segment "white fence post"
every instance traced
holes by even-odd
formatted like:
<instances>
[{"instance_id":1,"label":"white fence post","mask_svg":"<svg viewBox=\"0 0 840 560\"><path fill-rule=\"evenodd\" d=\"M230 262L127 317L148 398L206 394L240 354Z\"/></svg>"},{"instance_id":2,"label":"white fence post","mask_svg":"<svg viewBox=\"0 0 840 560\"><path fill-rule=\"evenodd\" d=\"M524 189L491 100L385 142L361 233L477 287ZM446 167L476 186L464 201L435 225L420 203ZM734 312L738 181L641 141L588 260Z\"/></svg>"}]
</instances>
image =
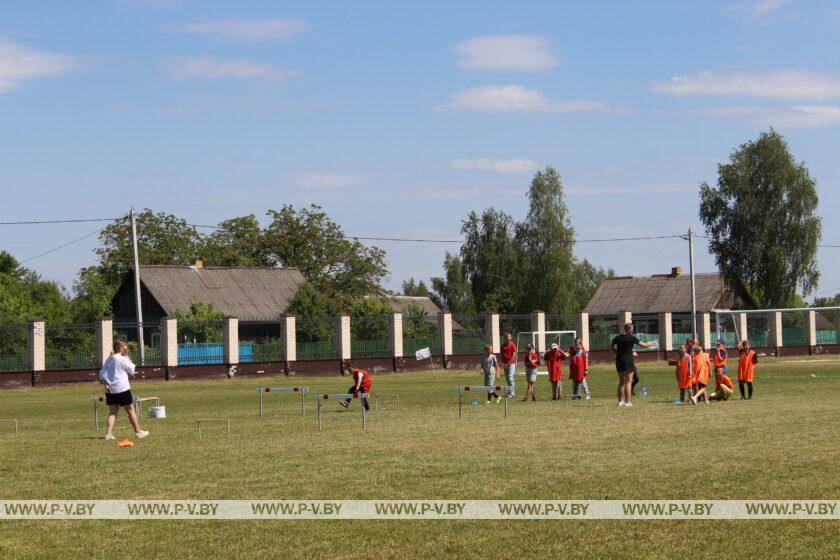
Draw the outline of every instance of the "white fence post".
<instances>
[{"instance_id":1,"label":"white fence post","mask_svg":"<svg viewBox=\"0 0 840 560\"><path fill-rule=\"evenodd\" d=\"M447 311L443 311L438 314L438 328L443 357L451 356L453 352L452 315Z\"/></svg>"},{"instance_id":2,"label":"white fence post","mask_svg":"<svg viewBox=\"0 0 840 560\"><path fill-rule=\"evenodd\" d=\"M33 320L29 322L29 339L28 343L29 355L29 366L31 371L36 372L44 371L46 367L45 342L45 322L40 320Z\"/></svg>"},{"instance_id":3,"label":"white fence post","mask_svg":"<svg viewBox=\"0 0 840 560\"><path fill-rule=\"evenodd\" d=\"M708 351L712 347L711 328L710 313L699 313L699 331L700 343L704 350Z\"/></svg>"},{"instance_id":4,"label":"white fence post","mask_svg":"<svg viewBox=\"0 0 840 560\"><path fill-rule=\"evenodd\" d=\"M342 361L346 361L351 359L351 318L347 315L339 315L336 319L336 358Z\"/></svg>"},{"instance_id":5,"label":"white fence post","mask_svg":"<svg viewBox=\"0 0 840 560\"><path fill-rule=\"evenodd\" d=\"M160 319L161 354L162 353L163 366L168 367L178 367L177 319L173 317L168 316Z\"/></svg>"},{"instance_id":6,"label":"white fence post","mask_svg":"<svg viewBox=\"0 0 840 560\"><path fill-rule=\"evenodd\" d=\"M286 362L292 362L296 361L296 317L292 315L284 315L280 317L281 344L282 360Z\"/></svg>"},{"instance_id":7,"label":"white fence post","mask_svg":"<svg viewBox=\"0 0 840 560\"><path fill-rule=\"evenodd\" d=\"M492 352L496 353L500 352L501 347L500 338L500 322L498 313L490 313L485 315L485 334L486 344L489 344L492 348Z\"/></svg>"},{"instance_id":8,"label":"white fence post","mask_svg":"<svg viewBox=\"0 0 840 560\"><path fill-rule=\"evenodd\" d=\"M663 312L659 314L659 347L661 351L668 352L673 351L673 337L672 312Z\"/></svg>"},{"instance_id":9,"label":"white fence post","mask_svg":"<svg viewBox=\"0 0 840 560\"><path fill-rule=\"evenodd\" d=\"M585 312L580 312L576 314L576 326L577 336L581 338L583 347L589 350L590 337L589 326L589 314Z\"/></svg>"},{"instance_id":10,"label":"white fence post","mask_svg":"<svg viewBox=\"0 0 840 560\"><path fill-rule=\"evenodd\" d=\"M545 313L541 311L534 311L531 315L531 327L532 331L538 332L536 343L537 348L535 350L542 355L546 350L546 346L545 329L546 331ZM524 349L519 349L519 351L524 351Z\"/></svg>"},{"instance_id":11,"label":"white fence post","mask_svg":"<svg viewBox=\"0 0 840 560\"><path fill-rule=\"evenodd\" d=\"M113 331L113 323L112 319L103 317L96 321L95 332L95 342L96 364L101 368L109 358L113 347L114 338Z\"/></svg>"},{"instance_id":12,"label":"white fence post","mask_svg":"<svg viewBox=\"0 0 840 560\"><path fill-rule=\"evenodd\" d=\"M403 337L403 315L399 312L394 312L389 315L388 321L388 327L389 345L392 357L397 358L401 358L404 356Z\"/></svg>"},{"instance_id":13,"label":"white fence post","mask_svg":"<svg viewBox=\"0 0 840 560\"><path fill-rule=\"evenodd\" d=\"M239 362L239 346L238 323L238 318L228 316L224 318L223 331L223 345L224 363L230 365L237 365Z\"/></svg>"},{"instance_id":14,"label":"white fence post","mask_svg":"<svg viewBox=\"0 0 840 560\"><path fill-rule=\"evenodd\" d=\"M769 339L769 343L771 347L779 348L783 346L782 314L781 312L770 312Z\"/></svg>"}]
</instances>

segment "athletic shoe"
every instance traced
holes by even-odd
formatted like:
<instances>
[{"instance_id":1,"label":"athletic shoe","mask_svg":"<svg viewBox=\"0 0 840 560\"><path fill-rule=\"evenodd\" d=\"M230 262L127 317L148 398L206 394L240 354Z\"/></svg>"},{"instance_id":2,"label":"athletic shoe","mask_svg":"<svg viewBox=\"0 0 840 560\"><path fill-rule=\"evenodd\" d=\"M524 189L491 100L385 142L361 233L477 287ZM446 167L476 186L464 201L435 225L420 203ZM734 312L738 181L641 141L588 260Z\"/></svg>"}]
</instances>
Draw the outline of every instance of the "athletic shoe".
<instances>
[{"instance_id":1,"label":"athletic shoe","mask_svg":"<svg viewBox=\"0 0 840 560\"><path fill-rule=\"evenodd\" d=\"M502 402L502 398L504 397L500 396L497 396L496 401L497 404L501 402Z\"/></svg>"},{"instance_id":2,"label":"athletic shoe","mask_svg":"<svg viewBox=\"0 0 840 560\"><path fill-rule=\"evenodd\" d=\"M698 402L696 397L692 396L691 399L692 404L696 405Z\"/></svg>"},{"instance_id":3,"label":"athletic shoe","mask_svg":"<svg viewBox=\"0 0 840 560\"><path fill-rule=\"evenodd\" d=\"M591 395L586 395L585 399L587 400L591 400Z\"/></svg>"},{"instance_id":4,"label":"athletic shoe","mask_svg":"<svg viewBox=\"0 0 840 560\"><path fill-rule=\"evenodd\" d=\"M345 401L339 401L339 403L342 407L347 408L349 408L349 403L348 403Z\"/></svg>"},{"instance_id":5,"label":"athletic shoe","mask_svg":"<svg viewBox=\"0 0 840 560\"><path fill-rule=\"evenodd\" d=\"M104 439L110 441L116 440L116 438L114 435L110 434L104 436Z\"/></svg>"},{"instance_id":6,"label":"athletic shoe","mask_svg":"<svg viewBox=\"0 0 840 560\"><path fill-rule=\"evenodd\" d=\"M626 404L625 402L625 407L630 408L628 407L633 407L633 406L632 402L627 402Z\"/></svg>"},{"instance_id":7,"label":"athletic shoe","mask_svg":"<svg viewBox=\"0 0 840 560\"><path fill-rule=\"evenodd\" d=\"M626 405L627 404L623 401L619 401L618 405L616 406L621 407L625 407Z\"/></svg>"},{"instance_id":8,"label":"athletic shoe","mask_svg":"<svg viewBox=\"0 0 840 560\"><path fill-rule=\"evenodd\" d=\"M145 438L149 436L149 431L140 430L142 431L135 433L135 435L137 439L141 439Z\"/></svg>"},{"instance_id":9,"label":"athletic shoe","mask_svg":"<svg viewBox=\"0 0 840 560\"><path fill-rule=\"evenodd\" d=\"M536 400L537 400L535 396L532 396L531 400L533 401L531 402L536 402Z\"/></svg>"}]
</instances>

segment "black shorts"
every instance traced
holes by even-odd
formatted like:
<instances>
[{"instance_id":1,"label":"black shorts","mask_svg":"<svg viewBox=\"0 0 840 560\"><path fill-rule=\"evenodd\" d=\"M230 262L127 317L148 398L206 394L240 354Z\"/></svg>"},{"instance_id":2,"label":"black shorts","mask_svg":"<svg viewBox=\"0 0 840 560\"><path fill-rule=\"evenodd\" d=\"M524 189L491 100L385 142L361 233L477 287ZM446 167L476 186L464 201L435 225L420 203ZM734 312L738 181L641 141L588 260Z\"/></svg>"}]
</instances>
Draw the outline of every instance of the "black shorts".
<instances>
[{"instance_id":1,"label":"black shorts","mask_svg":"<svg viewBox=\"0 0 840 560\"><path fill-rule=\"evenodd\" d=\"M635 368L633 357L631 354L621 354L616 356L616 371L619 373L629 372L633 372Z\"/></svg>"},{"instance_id":2,"label":"black shorts","mask_svg":"<svg viewBox=\"0 0 840 560\"><path fill-rule=\"evenodd\" d=\"M106 404L111 405L115 405L124 406L133 404L133 398L130 390L119 393L106 393Z\"/></svg>"}]
</instances>

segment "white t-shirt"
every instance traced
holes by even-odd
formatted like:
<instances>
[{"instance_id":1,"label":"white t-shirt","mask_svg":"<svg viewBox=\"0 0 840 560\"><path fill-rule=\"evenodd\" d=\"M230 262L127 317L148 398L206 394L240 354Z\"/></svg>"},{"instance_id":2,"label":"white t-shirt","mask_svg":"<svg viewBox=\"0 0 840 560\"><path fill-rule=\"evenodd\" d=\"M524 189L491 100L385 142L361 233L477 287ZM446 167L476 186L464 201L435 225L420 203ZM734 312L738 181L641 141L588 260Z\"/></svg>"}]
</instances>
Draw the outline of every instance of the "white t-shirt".
<instances>
[{"instance_id":1,"label":"white t-shirt","mask_svg":"<svg viewBox=\"0 0 840 560\"><path fill-rule=\"evenodd\" d=\"M112 394L122 393L126 391L130 390L129 375L133 375L135 370L135 366L128 357L119 354L115 354L108 359L100 370L99 377L102 382L110 386Z\"/></svg>"}]
</instances>

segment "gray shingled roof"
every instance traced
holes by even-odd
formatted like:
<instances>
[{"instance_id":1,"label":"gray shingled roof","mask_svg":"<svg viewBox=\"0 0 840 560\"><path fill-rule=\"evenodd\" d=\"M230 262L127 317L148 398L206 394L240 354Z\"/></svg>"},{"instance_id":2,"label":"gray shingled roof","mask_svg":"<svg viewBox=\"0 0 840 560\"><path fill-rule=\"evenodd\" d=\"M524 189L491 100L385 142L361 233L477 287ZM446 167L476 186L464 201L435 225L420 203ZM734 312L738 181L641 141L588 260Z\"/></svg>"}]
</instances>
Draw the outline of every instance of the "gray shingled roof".
<instances>
[{"instance_id":1,"label":"gray shingled roof","mask_svg":"<svg viewBox=\"0 0 840 560\"><path fill-rule=\"evenodd\" d=\"M604 280L584 310L591 315L612 315L624 311L640 314L667 312L678 313L691 313L691 298L690 275L673 276L658 276L638 278L626 278L622 277ZM715 308L727 308L730 303L730 296L719 274L695 274L696 302L698 312L708 312Z\"/></svg>"},{"instance_id":2,"label":"gray shingled roof","mask_svg":"<svg viewBox=\"0 0 840 560\"><path fill-rule=\"evenodd\" d=\"M407 296L397 295L389 298L392 309L395 312L404 313L406 309L412 306L416 306L423 310L424 314L428 316L436 317L441 310L429 297L423 296Z\"/></svg>"},{"instance_id":3,"label":"gray shingled roof","mask_svg":"<svg viewBox=\"0 0 840 560\"><path fill-rule=\"evenodd\" d=\"M196 300L212 304L219 311L242 320L274 319L283 314L305 280L301 272L294 268L198 268L190 266L143 266L140 270L141 281L168 314L178 311L189 312L191 301Z\"/></svg>"}]
</instances>

